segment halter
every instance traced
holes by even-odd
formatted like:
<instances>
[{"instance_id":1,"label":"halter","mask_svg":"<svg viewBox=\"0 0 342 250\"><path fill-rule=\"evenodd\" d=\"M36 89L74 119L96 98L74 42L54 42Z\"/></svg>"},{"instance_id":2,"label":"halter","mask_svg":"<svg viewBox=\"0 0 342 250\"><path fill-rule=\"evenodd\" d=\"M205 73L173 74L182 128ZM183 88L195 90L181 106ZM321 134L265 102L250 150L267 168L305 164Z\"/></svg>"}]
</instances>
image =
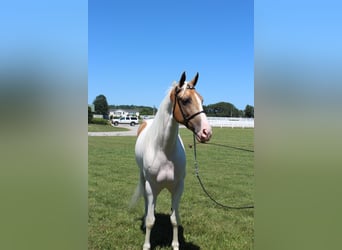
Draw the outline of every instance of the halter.
<instances>
[{"instance_id":1,"label":"halter","mask_svg":"<svg viewBox=\"0 0 342 250\"><path fill-rule=\"evenodd\" d=\"M206 113L204 112L206 111L202 110L193 114L188 117L187 118L183 110L181 105L180 100L178 97L178 93L182 90L180 89L176 89L179 87L176 87L175 94L175 98L173 110L173 115L174 117L174 113L176 105L176 100L177 102L182 115L184 121L184 125L189 129L189 126L188 126L191 119L195 118L196 116L202 113ZM195 87L190 87L192 86L187 85L186 89L191 89L195 90Z\"/></svg>"}]
</instances>

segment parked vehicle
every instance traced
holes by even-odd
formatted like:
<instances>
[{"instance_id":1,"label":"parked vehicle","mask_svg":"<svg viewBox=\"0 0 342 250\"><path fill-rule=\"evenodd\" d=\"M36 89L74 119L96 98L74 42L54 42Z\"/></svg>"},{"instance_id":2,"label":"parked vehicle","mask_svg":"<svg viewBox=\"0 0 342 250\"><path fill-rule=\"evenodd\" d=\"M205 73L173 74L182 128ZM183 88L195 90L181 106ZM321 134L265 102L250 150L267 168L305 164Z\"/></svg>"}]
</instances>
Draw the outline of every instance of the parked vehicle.
<instances>
[{"instance_id":1,"label":"parked vehicle","mask_svg":"<svg viewBox=\"0 0 342 250\"><path fill-rule=\"evenodd\" d=\"M112 121L111 121L114 126L118 126L120 124L131 124L129 125L134 126L138 124L139 124L139 120L138 117L132 116L124 116L126 117L121 117L117 119L112 119Z\"/></svg>"}]
</instances>

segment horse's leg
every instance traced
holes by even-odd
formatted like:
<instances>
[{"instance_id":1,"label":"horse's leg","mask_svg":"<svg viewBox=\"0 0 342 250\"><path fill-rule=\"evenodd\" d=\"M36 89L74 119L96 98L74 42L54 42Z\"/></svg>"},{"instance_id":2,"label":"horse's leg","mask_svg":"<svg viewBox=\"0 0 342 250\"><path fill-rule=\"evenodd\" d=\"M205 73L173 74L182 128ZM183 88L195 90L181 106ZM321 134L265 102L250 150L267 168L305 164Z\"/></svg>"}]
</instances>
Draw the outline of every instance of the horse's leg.
<instances>
[{"instance_id":1,"label":"horse's leg","mask_svg":"<svg viewBox=\"0 0 342 250\"><path fill-rule=\"evenodd\" d=\"M146 228L146 224L145 220L147 216L148 206L148 202L146 188L146 181L144 176L142 172L140 178L140 180L142 184L143 188L144 205L144 213L143 228Z\"/></svg>"},{"instance_id":2,"label":"horse's leg","mask_svg":"<svg viewBox=\"0 0 342 250\"><path fill-rule=\"evenodd\" d=\"M146 230L145 241L143 247L144 250L148 250L151 248L150 239L151 230L153 226L155 221L154 210L155 208L156 194L154 194L151 186L149 182L147 180L145 183L145 208L147 208L145 219L145 224Z\"/></svg>"},{"instance_id":3,"label":"horse's leg","mask_svg":"<svg viewBox=\"0 0 342 250\"><path fill-rule=\"evenodd\" d=\"M180 199L183 192L184 186L184 181L182 180L176 188L172 194L172 208L171 206L172 212L170 218L171 223L173 227L173 235L172 246L173 250L177 250L179 249L178 232L178 226L180 223L179 210L178 212Z\"/></svg>"}]
</instances>

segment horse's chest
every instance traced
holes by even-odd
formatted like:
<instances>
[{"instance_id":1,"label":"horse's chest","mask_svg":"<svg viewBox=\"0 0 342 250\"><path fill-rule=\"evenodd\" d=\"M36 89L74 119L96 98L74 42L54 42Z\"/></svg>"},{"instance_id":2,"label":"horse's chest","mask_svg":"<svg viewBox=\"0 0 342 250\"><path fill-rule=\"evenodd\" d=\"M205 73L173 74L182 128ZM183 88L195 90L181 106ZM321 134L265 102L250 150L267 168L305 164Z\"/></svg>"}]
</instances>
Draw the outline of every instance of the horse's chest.
<instances>
[{"instance_id":1,"label":"horse's chest","mask_svg":"<svg viewBox=\"0 0 342 250\"><path fill-rule=\"evenodd\" d=\"M154 177L157 182L168 182L178 180L185 177L185 161L186 160L181 157L176 157L173 159L168 158L164 155L160 155L156 157L155 157L153 162L150 166L149 170L150 174Z\"/></svg>"},{"instance_id":2,"label":"horse's chest","mask_svg":"<svg viewBox=\"0 0 342 250\"><path fill-rule=\"evenodd\" d=\"M157 182L170 181L174 181L176 175L174 166L171 165L173 164L167 164L165 165L160 167L160 168L157 174L156 178Z\"/></svg>"}]
</instances>

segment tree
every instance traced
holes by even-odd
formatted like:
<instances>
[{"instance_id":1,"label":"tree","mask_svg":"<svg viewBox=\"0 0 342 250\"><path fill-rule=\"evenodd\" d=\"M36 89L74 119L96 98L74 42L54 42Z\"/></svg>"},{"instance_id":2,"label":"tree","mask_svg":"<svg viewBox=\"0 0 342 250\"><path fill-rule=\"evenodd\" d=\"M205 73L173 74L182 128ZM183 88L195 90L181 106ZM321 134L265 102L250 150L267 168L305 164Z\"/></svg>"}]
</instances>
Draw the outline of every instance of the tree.
<instances>
[{"instance_id":1,"label":"tree","mask_svg":"<svg viewBox=\"0 0 342 250\"><path fill-rule=\"evenodd\" d=\"M244 112L245 116L245 117L250 118L254 118L254 107L249 105L246 105Z\"/></svg>"},{"instance_id":2,"label":"tree","mask_svg":"<svg viewBox=\"0 0 342 250\"><path fill-rule=\"evenodd\" d=\"M93 103L95 107L95 114L101 114L105 116L108 115L108 104L105 96L103 95L98 95L95 99Z\"/></svg>"},{"instance_id":3,"label":"tree","mask_svg":"<svg viewBox=\"0 0 342 250\"><path fill-rule=\"evenodd\" d=\"M227 117L237 117L241 116L241 113L233 104L225 102L218 102L220 103L212 104L211 104L207 106L203 106L204 109L208 116Z\"/></svg>"},{"instance_id":4,"label":"tree","mask_svg":"<svg viewBox=\"0 0 342 250\"><path fill-rule=\"evenodd\" d=\"M93 116L91 109L90 105L89 107L88 105L88 123L91 123Z\"/></svg>"},{"instance_id":5,"label":"tree","mask_svg":"<svg viewBox=\"0 0 342 250\"><path fill-rule=\"evenodd\" d=\"M153 108L149 107L144 107L140 109L140 115L152 115L153 113Z\"/></svg>"}]
</instances>

